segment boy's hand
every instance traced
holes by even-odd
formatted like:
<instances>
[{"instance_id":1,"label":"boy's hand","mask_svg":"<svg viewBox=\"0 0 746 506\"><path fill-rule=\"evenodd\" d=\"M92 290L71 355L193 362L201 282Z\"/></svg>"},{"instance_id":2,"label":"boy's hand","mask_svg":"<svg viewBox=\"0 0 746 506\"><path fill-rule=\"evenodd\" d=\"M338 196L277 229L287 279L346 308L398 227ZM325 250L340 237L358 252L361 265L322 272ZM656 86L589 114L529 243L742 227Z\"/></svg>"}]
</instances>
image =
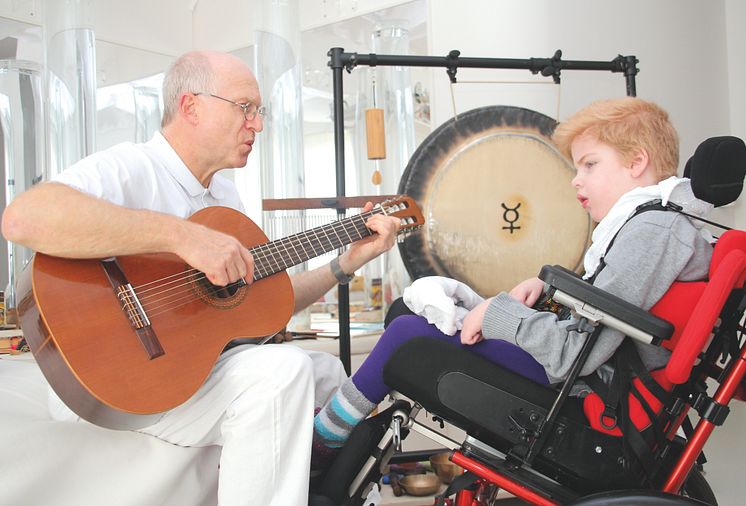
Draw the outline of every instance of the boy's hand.
<instances>
[{"instance_id":1,"label":"boy's hand","mask_svg":"<svg viewBox=\"0 0 746 506\"><path fill-rule=\"evenodd\" d=\"M463 322L463 325L460 336L460 340L462 344L471 345L475 344L484 339L482 332L482 327L485 313L492 299L490 298L484 301L471 310L466 316Z\"/></svg>"},{"instance_id":2,"label":"boy's hand","mask_svg":"<svg viewBox=\"0 0 746 506\"><path fill-rule=\"evenodd\" d=\"M544 282L537 277L530 278L516 285L509 293L509 295L523 304L528 307L532 307L536 302L542 293L544 288Z\"/></svg>"}]
</instances>

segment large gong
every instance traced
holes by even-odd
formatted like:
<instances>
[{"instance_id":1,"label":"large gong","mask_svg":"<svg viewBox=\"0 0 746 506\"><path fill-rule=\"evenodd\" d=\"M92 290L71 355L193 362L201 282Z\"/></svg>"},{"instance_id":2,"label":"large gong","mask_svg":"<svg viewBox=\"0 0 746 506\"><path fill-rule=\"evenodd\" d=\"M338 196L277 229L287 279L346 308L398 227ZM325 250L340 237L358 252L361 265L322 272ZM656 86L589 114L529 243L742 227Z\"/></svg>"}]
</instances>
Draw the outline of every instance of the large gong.
<instances>
[{"instance_id":1,"label":"large gong","mask_svg":"<svg viewBox=\"0 0 746 506\"><path fill-rule=\"evenodd\" d=\"M591 233L591 219L578 203L571 182L575 170L549 140L557 122L551 118L532 110L506 106L490 106L467 111L448 121L428 136L415 152L402 176L398 192L410 195L420 204L426 223L422 230L399 245L403 260L412 279L430 275L448 276L463 281L484 296L491 296L537 274L544 264L559 264L571 269L579 268Z\"/></svg>"}]
</instances>

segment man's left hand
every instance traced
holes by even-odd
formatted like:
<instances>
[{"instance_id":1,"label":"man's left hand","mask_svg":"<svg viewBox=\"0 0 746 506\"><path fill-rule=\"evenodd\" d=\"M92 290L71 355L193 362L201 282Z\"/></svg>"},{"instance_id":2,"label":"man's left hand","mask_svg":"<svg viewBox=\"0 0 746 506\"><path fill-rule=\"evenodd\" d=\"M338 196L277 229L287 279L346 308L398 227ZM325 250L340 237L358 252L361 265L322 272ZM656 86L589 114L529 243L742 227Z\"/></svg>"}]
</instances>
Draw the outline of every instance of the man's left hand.
<instances>
[{"instance_id":1,"label":"man's left hand","mask_svg":"<svg viewBox=\"0 0 746 506\"><path fill-rule=\"evenodd\" d=\"M400 222L399 218L382 214L375 214L366 219L366 225L370 230L374 232L374 235L352 243L350 247L339 259L340 266L345 273L352 273L374 258L393 247L398 232L400 228ZM373 207L372 203L367 202L361 213L369 212Z\"/></svg>"}]
</instances>

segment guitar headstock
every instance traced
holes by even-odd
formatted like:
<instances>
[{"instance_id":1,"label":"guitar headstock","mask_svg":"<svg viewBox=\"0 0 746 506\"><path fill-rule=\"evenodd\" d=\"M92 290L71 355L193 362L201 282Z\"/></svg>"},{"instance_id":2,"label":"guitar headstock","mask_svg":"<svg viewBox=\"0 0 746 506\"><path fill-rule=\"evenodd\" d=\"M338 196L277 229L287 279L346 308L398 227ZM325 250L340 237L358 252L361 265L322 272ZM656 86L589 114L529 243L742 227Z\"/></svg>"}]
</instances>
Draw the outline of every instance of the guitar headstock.
<instances>
[{"instance_id":1,"label":"guitar headstock","mask_svg":"<svg viewBox=\"0 0 746 506\"><path fill-rule=\"evenodd\" d=\"M424 225L425 221L421 211L416 202L410 197L405 195L401 195L383 202L379 205L383 213L389 216L394 216L400 218L400 227L399 234L408 234L413 232Z\"/></svg>"}]
</instances>

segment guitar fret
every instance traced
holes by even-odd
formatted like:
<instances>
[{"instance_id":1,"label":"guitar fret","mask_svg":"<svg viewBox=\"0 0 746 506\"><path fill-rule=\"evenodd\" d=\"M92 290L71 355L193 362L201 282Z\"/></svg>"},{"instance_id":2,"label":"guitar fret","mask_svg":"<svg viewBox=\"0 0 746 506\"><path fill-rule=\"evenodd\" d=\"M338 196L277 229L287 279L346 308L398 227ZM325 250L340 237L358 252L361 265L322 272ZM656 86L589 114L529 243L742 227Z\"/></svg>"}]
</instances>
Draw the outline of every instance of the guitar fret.
<instances>
[{"instance_id":1,"label":"guitar fret","mask_svg":"<svg viewBox=\"0 0 746 506\"><path fill-rule=\"evenodd\" d=\"M303 241L300 239L299 234L293 234L295 235L291 236L291 241L293 238L297 238L298 244L300 245L303 250L305 257L305 259L308 259L312 258L312 255L309 255L308 251L307 251Z\"/></svg>"},{"instance_id":2,"label":"guitar fret","mask_svg":"<svg viewBox=\"0 0 746 506\"><path fill-rule=\"evenodd\" d=\"M278 261L276 253L278 253L276 243L274 242L270 242L272 243L268 243L268 246L270 253L271 260L275 263L276 271L273 267L274 272L278 272L281 270L283 270L280 265L279 261ZM272 250L273 248L274 246L274 251Z\"/></svg>"},{"instance_id":3,"label":"guitar fret","mask_svg":"<svg viewBox=\"0 0 746 506\"><path fill-rule=\"evenodd\" d=\"M255 273L255 279L259 279L274 274L272 269L271 258L272 253L269 249L269 242L256 247L252 251L252 255L255 255L254 265L259 267L258 271L262 275L256 278L256 273L257 269L254 269ZM253 252L256 251L256 254Z\"/></svg>"},{"instance_id":4,"label":"guitar fret","mask_svg":"<svg viewBox=\"0 0 746 506\"><path fill-rule=\"evenodd\" d=\"M313 235L313 239L310 243L314 251L314 255L318 256L326 251L323 240L323 236L319 234L319 227L311 229L306 235L308 236L311 232ZM317 252L317 246L320 249Z\"/></svg>"},{"instance_id":5,"label":"guitar fret","mask_svg":"<svg viewBox=\"0 0 746 506\"><path fill-rule=\"evenodd\" d=\"M341 220L343 221L338 222L347 236L349 243L353 242L352 238L347 231L345 224L345 220ZM341 242L342 240L337 232L337 226L333 224L332 225L332 229L334 230L337 237Z\"/></svg>"},{"instance_id":6,"label":"guitar fret","mask_svg":"<svg viewBox=\"0 0 746 506\"><path fill-rule=\"evenodd\" d=\"M319 239L319 244L323 251L329 251L333 248L333 244L327 232L326 227L320 227L322 228L314 229L318 238L319 236L318 232L321 232L323 234Z\"/></svg>"},{"instance_id":7,"label":"guitar fret","mask_svg":"<svg viewBox=\"0 0 746 506\"><path fill-rule=\"evenodd\" d=\"M256 247L249 250L254 258L255 264L254 279L257 280L267 276L271 274L269 270L266 265L267 260L266 258L265 245L260 245Z\"/></svg>"},{"instance_id":8,"label":"guitar fret","mask_svg":"<svg viewBox=\"0 0 746 506\"><path fill-rule=\"evenodd\" d=\"M361 215L358 215L358 222L357 224L354 216L351 223L360 237L358 238L362 238L372 234L365 224L365 220L363 219Z\"/></svg>"},{"instance_id":9,"label":"guitar fret","mask_svg":"<svg viewBox=\"0 0 746 506\"><path fill-rule=\"evenodd\" d=\"M305 258L299 253L293 242L293 240L292 236L291 236L287 238L287 241L295 254L296 258L296 264L297 264L301 263L309 258Z\"/></svg>"},{"instance_id":10,"label":"guitar fret","mask_svg":"<svg viewBox=\"0 0 746 506\"><path fill-rule=\"evenodd\" d=\"M278 247L278 251L280 250L280 246L282 247L283 253L281 253L281 257L285 266L285 269L293 265L295 265L292 261L292 259L286 245L286 240L281 240L277 241Z\"/></svg>"},{"instance_id":11,"label":"guitar fret","mask_svg":"<svg viewBox=\"0 0 746 506\"><path fill-rule=\"evenodd\" d=\"M370 232L362 219L359 224L354 221L351 221L351 225L357 234L359 239L360 239L370 234Z\"/></svg>"}]
</instances>

